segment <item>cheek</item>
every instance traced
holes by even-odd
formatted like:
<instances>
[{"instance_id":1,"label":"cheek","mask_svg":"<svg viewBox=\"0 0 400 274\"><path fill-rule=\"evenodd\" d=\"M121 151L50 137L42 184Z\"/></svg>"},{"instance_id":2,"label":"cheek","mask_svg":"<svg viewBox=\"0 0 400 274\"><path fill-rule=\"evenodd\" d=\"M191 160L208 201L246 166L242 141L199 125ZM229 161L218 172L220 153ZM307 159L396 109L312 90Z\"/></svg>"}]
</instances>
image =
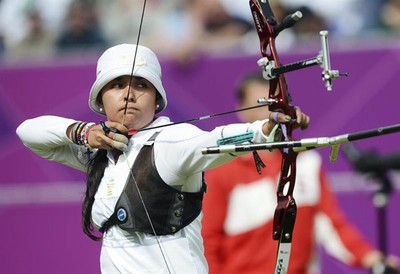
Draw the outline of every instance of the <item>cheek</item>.
<instances>
[{"instance_id":1,"label":"cheek","mask_svg":"<svg viewBox=\"0 0 400 274\"><path fill-rule=\"evenodd\" d=\"M114 103L118 101L118 94L113 93L113 92L108 91L104 93L102 97L103 105L110 107L114 106L116 104Z\"/></svg>"},{"instance_id":2,"label":"cheek","mask_svg":"<svg viewBox=\"0 0 400 274\"><path fill-rule=\"evenodd\" d=\"M146 97L147 97L146 100L149 107L153 107L155 108L157 104L156 95L155 90L154 92L148 93Z\"/></svg>"}]
</instances>

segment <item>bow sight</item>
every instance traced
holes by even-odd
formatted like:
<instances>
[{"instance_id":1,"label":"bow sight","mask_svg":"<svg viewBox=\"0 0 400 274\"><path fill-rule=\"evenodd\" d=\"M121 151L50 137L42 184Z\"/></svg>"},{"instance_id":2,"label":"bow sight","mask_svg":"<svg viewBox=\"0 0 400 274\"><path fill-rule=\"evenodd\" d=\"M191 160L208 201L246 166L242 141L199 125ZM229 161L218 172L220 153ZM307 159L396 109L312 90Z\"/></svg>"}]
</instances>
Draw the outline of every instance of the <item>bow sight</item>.
<instances>
[{"instance_id":1,"label":"bow sight","mask_svg":"<svg viewBox=\"0 0 400 274\"><path fill-rule=\"evenodd\" d=\"M277 67L274 61L264 57L258 60L258 65L263 68L263 77L267 80L274 79L277 75L282 74L288 72L297 70L316 65L320 65L322 69L322 78L328 91L332 91L332 81L340 76L348 76L348 73L341 74L338 70L332 70L330 63L330 57L328 41L328 36L329 32L325 30L320 32L321 44L321 50L316 57L307 59L284 65Z\"/></svg>"}]
</instances>

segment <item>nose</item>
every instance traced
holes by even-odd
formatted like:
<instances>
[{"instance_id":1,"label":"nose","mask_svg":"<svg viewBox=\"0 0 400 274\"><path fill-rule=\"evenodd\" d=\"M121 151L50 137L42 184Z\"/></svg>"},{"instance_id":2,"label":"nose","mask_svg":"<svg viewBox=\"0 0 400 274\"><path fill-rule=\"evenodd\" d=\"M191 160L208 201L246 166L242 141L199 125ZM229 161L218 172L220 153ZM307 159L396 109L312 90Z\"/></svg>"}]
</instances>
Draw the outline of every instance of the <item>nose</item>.
<instances>
[{"instance_id":1,"label":"nose","mask_svg":"<svg viewBox=\"0 0 400 274\"><path fill-rule=\"evenodd\" d=\"M137 102L136 101L136 97L135 90L130 86L132 85L128 85L127 87L126 94L125 99L124 97L125 101Z\"/></svg>"}]
</instances>

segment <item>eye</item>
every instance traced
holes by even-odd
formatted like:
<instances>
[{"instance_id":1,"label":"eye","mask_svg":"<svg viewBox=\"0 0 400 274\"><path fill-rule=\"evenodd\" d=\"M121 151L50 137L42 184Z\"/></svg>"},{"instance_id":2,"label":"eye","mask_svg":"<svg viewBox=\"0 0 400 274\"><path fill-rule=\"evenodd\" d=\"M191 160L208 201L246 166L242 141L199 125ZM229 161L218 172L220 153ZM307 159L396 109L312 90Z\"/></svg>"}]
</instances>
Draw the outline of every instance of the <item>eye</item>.
<instances>
[{"instance_id":1,"label":"eye","mask_svg":"<svg viewBox=\"0 0 400 274\"><path fill-rule=\"evenodd\" d=\"M124 87L124 84L122 80L117 78L118 79L113 80L111 84L111 88L116 89L120 89Z\"/></svg>"},{"instance_id":2,"label":"eye","mask_svg":"<svg viewBox=\"0 0 400 274\"><path fill-rule=\"evenodd\" d=\"M141 79L136 82L136 87L141 88L147 88L148 86L148 84L146 80L145 79Z\"/></svg>"}]
</instances>

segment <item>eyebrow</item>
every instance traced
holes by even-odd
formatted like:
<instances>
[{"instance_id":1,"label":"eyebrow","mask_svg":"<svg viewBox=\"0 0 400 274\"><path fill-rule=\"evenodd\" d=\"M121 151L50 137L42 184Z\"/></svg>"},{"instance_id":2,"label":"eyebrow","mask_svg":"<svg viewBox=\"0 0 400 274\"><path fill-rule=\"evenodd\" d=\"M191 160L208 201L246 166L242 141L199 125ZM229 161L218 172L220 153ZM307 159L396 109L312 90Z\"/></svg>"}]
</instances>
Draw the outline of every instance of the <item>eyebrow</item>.
<instances>
[{"instance_id":1,"label":"eyebrow","mask_svg":"<svg viewBox=\"0 0 400 274\"><path fill-rule=\"evenodd\" d=\"M123 76L118 76L120 77L117 77L111 80L110 82L117 81L118 81L122 80Z\"/></svg>"},{"instance_id":2,"label":"eyebrow","mask_svg":"<svg viewBox=\"0 0 400 274\"><path fill-rule=\"evenodd\" d=\"M114 80L121 80L125 77L132 77L136 79L137 80L147 80L146 78L139 76L134 76L126 75L122 75L124 76L120 76L113 79Z\"/></svg>"}]
</instances>

